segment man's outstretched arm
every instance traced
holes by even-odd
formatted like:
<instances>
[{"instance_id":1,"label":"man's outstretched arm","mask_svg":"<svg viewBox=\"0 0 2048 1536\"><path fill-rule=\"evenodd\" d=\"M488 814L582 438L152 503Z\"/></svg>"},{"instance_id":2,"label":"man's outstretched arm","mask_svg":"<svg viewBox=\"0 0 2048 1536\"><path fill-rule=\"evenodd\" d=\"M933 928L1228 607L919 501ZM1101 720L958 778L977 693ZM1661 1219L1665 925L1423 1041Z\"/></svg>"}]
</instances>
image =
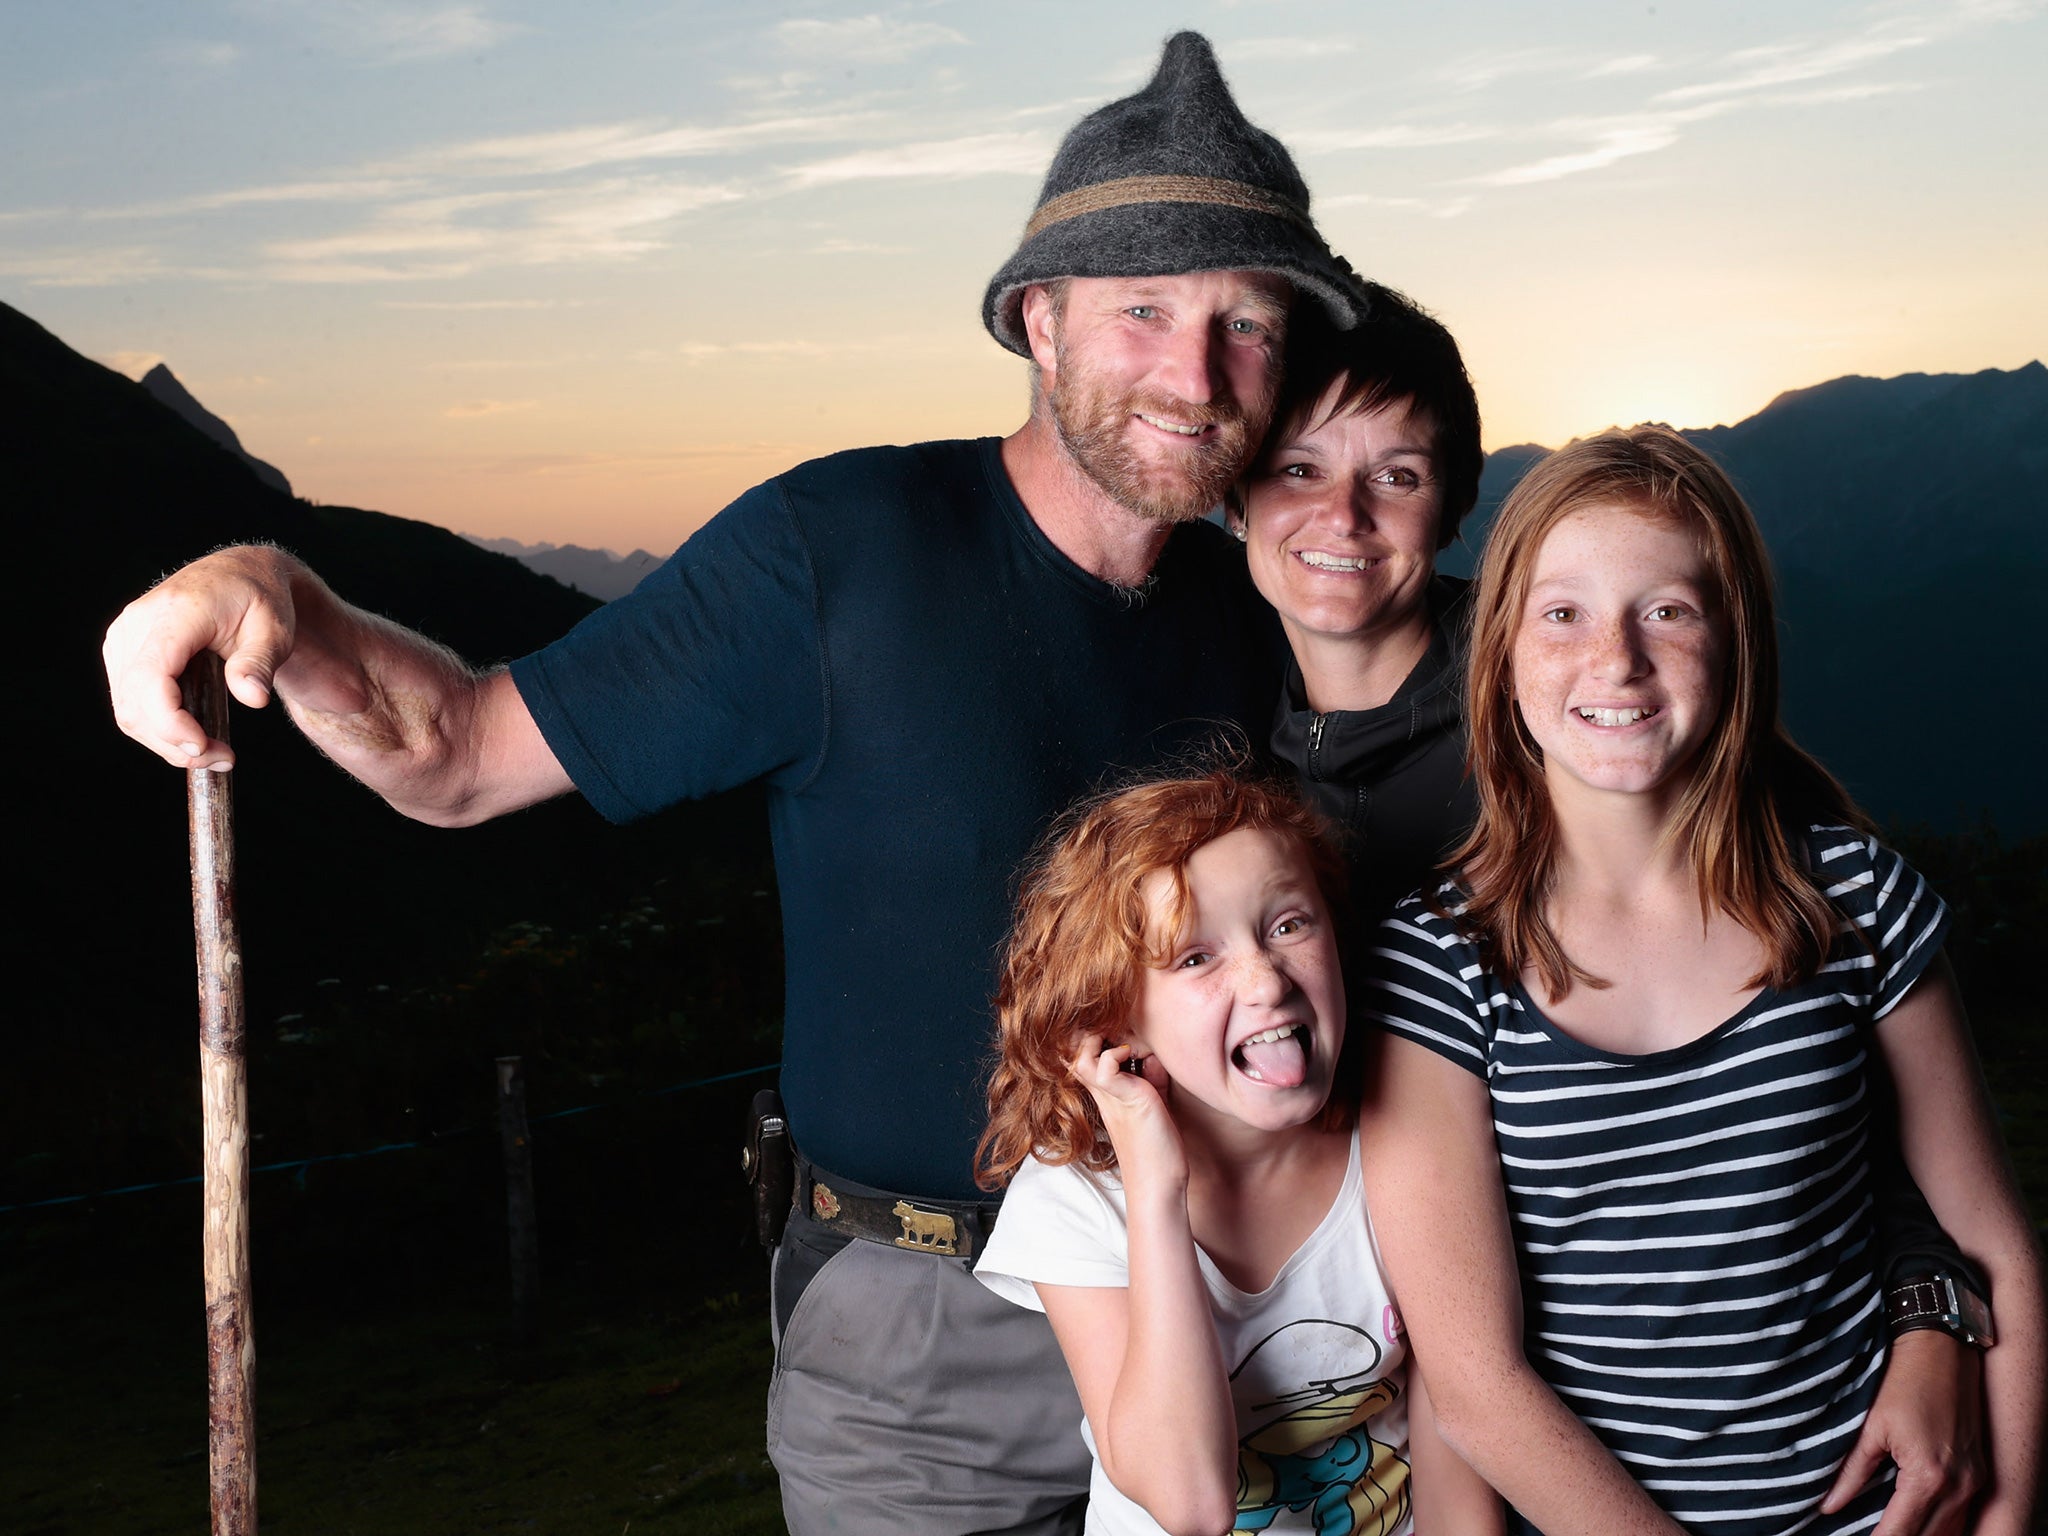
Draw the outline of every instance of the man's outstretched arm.
<instances>
[{"instance_id":1,"label":"man's outstretched arm","mask_svg":"<svg viewBox=\"0 0 2048 1536\"><path fill-rule=\"evenodd\" d=\"M222 656L229 690L242 704L261 708L274 693L319 749L409 817L437 825L471 825L566 792L573 784L544 740L507 672L477 673L458 657L426 638L341 601L302 561L274 547L244 546L222 551L182 568L125 609L108 630L103 652L116 720L125 733L176 767L226 770L234 760L225 743L208 738L182 704L178 680L194 656L207 649Z\"/></svg>"}]
</instances>

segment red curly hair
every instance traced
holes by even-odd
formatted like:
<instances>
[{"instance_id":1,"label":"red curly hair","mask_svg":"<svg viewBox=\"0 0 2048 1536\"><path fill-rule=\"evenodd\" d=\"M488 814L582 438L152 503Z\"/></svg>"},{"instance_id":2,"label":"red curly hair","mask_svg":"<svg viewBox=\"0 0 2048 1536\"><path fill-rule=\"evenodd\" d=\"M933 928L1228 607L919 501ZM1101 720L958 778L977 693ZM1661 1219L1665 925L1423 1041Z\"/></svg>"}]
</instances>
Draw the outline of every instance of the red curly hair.
<instances>
[{"instance_id":1,"label":"red curly hair","mask_svg":"<svg viewBox=\"0 0 2048 1536\"><path fill-rule=\"evenodd\" d=\"M1076 1161L1094 1172L1114 1169L1115 1156L1092 1098L1068 1067L1084 1033L1121 1039L1139 998L1142 966L1162 966L1187 913L1186 863L1198 849L1239 828L1277 833L1297 841L1307 856L1327 906L1334 911L1344 887L1344 866L1332 848L1323 820L1286 788L1222 768L1202 774L1149 782L1083 800L1057 819L1026 872L996 991L1000 1051L987 1094L991 1117L976 1152L977 1181L985 1188L1000 1188L1029 1156L1057 1166ZM1352 1052L1345 1048L1324 1125L1348 1127L1357 1099L1356 1073L1344 1070ZM1148 935L1147 878L1161 870L1171 874L1170 931Z\"/></svg>"}]
</instances>

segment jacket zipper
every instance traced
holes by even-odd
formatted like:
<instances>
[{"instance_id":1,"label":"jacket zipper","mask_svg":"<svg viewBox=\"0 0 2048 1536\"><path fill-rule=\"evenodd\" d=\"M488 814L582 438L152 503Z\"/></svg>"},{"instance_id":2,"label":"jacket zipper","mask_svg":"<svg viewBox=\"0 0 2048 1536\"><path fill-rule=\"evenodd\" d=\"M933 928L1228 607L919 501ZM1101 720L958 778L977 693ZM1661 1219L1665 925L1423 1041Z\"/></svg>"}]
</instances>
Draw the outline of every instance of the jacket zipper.
<instances>
[{"instance_id":1,"label":"jacket zipper","mask_svg":"<svg viewBox=\"0 0 2048 1536\"><path fill-rule=\"evenodd\" d=\"M1311 778L1318 782L1322 781L1318 758L1327 719L1327 714L1318 713L1313 716L1308 738L1309 756L1309 773Z\"/></svg>"}]
</instances>

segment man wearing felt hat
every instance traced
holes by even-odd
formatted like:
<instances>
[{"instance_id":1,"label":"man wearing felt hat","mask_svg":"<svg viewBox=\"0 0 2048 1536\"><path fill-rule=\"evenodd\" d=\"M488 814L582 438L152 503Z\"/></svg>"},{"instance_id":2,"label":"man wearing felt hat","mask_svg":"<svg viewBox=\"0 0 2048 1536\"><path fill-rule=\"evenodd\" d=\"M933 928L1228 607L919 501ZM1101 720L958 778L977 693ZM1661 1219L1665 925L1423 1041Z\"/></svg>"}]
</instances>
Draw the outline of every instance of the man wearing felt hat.
<instances>
[{"instance_id":1,"label":"man wearing felt hat","mask_svg":"<svg viewBox=\"0 0 2048 1536\"><path fill-rule=\"evenodd\" d=\"M316 744L409 816L468 825L575 788L615 821L759 778L768 788L788 959L782 1096L799 1163L772 1270L778 1353L768 1431L793 1531L1078 1530L1089 1465L1072 1385L1043 1318L990 1296L967 1271L996 1211L973 1181L993 977L1014 872L1054 813L1110 776L1162 763L1229 720L1262 738L1280 673L1277 633L1223 533L1200 520L1247 462L1268 425L1288 323L1356 324L1363 292L1313 228L1306 189L1285 148L1241 115L1203 38L1173 37L1151 83L1078 123L1059 150L1019 247L988 288L982 318L998 342L1036 365L1030 419L1009 438L857 451L803 465L741 496L638 588L542 652L487 674L340 599L303 565L274 548L226 550L177 572L109 630L106 662L122 729L178 766L229 766L231 755L179 708L173 680L201 648L221 653L236 697L257 706L275 692Z\"/></svg>"}]
</instances>

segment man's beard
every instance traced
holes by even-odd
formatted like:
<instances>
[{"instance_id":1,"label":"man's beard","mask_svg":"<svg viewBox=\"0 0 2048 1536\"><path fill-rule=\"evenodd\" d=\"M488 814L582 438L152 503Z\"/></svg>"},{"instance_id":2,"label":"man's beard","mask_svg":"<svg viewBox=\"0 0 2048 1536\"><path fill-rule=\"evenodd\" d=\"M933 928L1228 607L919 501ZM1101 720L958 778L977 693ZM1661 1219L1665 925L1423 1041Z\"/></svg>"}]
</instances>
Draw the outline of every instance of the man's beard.
<instances>
[{"instance_id":1,"label":"man's beard","mask_svg":"<svg viewBox=\"0 0 2048 1536\"><path fill-rule=\"evenodd\" d=\"M1057 327L1053 335L1056 373L1048 398L1059 439L1080 471L1121 507L1155 523L1168 526L1201 518L1222 501L1226 491L1245 468L1255 448L1254 429L1263 430L1263 423L1251 423L1236 398L1226 392L1204 406L1166 395L1137 392L1118 394L1075 367ZM1132 440L1132 416L1139 412L1183 424L1213 427L1214 431L1188 443L1176 465L1169 459L1148 459Z\"/></svg>"}]
</instances>

